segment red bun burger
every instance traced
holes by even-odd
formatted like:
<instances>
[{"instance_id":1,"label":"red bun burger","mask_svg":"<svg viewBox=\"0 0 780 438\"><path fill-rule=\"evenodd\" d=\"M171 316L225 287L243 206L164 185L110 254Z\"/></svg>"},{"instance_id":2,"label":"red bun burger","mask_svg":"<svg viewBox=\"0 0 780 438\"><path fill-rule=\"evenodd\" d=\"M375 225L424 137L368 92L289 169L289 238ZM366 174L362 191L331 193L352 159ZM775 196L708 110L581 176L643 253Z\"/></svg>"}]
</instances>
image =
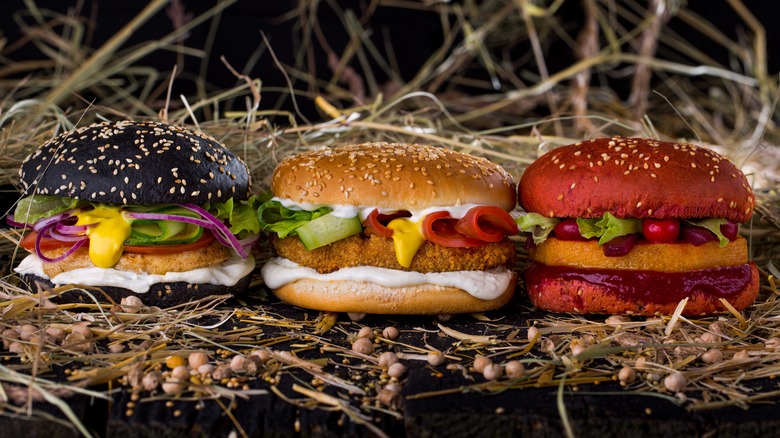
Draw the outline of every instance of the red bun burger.
<instances>
[{"instance_id":1,"label":"red bun burger","mask_svg":"<svg viewBox=\"0 0 780 438\"><path fill-rule=\"evenodd\" d=\"M31 253L15 270L33 291L37 284L87 286L101 289L102 293L93 290L90 294L101 301L107 296L116 301L135 294L147 305L168 306L213 295L240 292L248 285L255 263L247 248L258 239L260 228L255 211L246 201L249 193L250 175L245 164L211 136L162 123L121 121L100 123L66 132L44 144L25 159L19 172L23 197L8 222L27 231L20 244ZM91 300L84 290L76 289L60 297L63 301Z\"/></svg>"},{"instance_id":2,"label":"red bun burger","mask_svg":"<svg viewBox=\"0 0 780 438\"><path fill-rule=\"evenodd\" d=\"M506 237L517 233L517 226L509 213L516 205L516 191L511 176L499 166L481 158L437 147L412 144L369 143L317 150L286 158L277 166L272 179L273 198L260 207L258 215L265 230L272 232L272 242L276 255L261 270L265 282L283 302L320 311L386 314L449 314L479 312L498 308L511 300L515 289L515 244Z\"/></svg>"},{"instance_id":3,"label":"red bun burger","mask_svg":"<svg viewBox=\"0 0 780 438\"><path fill-rule=\"evenodd\" d=\"M755 301L759 286L759 276L756 266L748 260L746 240L738 235L738 225L751 217L755 201L754 195L743 173L725 158L712 151L692 144L664 142L647 139L614 137L596 139L554 149L541 157L526 169L519 184L519 204L528 214L517 219L520 230L530 232L530 263L524 274L528 293L535 306L549 311L584 313L671 314L682 299L688 298L683 315L699 315L726 311L721 298L740 311Z\"/></svg>"}]
</instances>

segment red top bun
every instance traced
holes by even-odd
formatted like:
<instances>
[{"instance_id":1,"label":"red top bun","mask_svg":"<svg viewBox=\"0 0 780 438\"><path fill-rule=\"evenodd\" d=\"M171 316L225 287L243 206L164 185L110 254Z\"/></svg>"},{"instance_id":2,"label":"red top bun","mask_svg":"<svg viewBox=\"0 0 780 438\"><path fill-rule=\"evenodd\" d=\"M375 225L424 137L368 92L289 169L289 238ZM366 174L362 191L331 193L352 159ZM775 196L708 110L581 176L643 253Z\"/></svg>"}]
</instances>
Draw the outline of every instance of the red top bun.
<instances>
[{"instance_id":1,"label":"red top bun","mask_svg":"<svg viewBox=\"0 0 780 438\"><path fill-rule=\"evenodd\" d=\"M725 218L738 223L746 222L751 216L755 202L755 197L743 173L724 157L708 149L687 143L666 142L640 138L612 137L585 141L555 149L542 156L527 168L521 178L518 195L519 205L528 212L534 212L551 217L573 217L596 218L607 212L621 218Z\"/></svg>"}]
</instances>

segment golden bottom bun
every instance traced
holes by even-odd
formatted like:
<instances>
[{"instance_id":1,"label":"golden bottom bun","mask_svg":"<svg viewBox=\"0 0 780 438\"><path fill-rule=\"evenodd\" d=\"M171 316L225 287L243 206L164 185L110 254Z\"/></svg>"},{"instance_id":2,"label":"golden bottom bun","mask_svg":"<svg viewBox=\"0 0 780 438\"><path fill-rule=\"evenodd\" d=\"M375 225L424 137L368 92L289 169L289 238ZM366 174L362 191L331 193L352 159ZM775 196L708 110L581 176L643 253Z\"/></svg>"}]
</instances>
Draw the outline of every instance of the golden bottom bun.
<instances>
[{"instance_id":1,"label":"golden bottom bun","mask_svg":"<svg viewBox=\"0 0 780 438\"><path fill-rule=\"evenodd\" d=\"M629 297L623 296L599 284L580 279L569 279L557 277L550 277L540 281L528 282L528 273L533 267L526 271L526 285L529 296L534 305L543 310L560 313L576 313L658 315L671 315L675 310L680 300L665 300L657 302L639 297ZM717 296L697 291L689 296L683 315L694 316L725 312L729 310L722 304ZM738 310L742 310L754 302L758 294L760 277L755 263L749 262L745 266L749 267L750 277L745 287L728 297L728 303Z\"/></svg>"},{"instance_id":2,"label":"golden bottom bun","mask_svg":"<svg viewBox=\"0 0 780 438\"><path fill-rule=\"evenodd\" d=\"M432 285L401 287L387 287L375 283L359 281L327 281L304 279L293 282L273 291L278 298L288 304L321 311L378 314L447 315L452 314L482 312L497 309L508 303L514 297L517 276L513 275L508 287L498 298L491 300L482 300L474 297L461 289Z\"/></svg>"}]
</instances>

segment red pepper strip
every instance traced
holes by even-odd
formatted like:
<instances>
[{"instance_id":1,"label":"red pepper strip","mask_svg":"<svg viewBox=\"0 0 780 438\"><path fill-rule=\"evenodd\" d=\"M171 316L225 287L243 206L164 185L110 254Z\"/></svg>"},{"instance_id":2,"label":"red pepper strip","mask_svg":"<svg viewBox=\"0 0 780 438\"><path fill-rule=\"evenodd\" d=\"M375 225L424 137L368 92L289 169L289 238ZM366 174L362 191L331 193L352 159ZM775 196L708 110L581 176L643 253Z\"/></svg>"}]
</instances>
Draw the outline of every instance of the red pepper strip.
<instances>
[{"instance_id":1,"label":"red pepper strip","mask_svg":"<svg viewBox=\"0 0 780 438\"><path fill-rule=\"evenodd\" d=\"M516 223L509 213L498 207L492 206L478 206L470 209L463 218L459 220L455 226L456 231L466 236L487 242L498 242L504 239L508 235L514 235L518 233L518 228Z\"/></svg>"},{"instance_id":2,"label":"red pepper strip","mask_svg":"<svg viewBox=\"0 0 780 438\"><path fill-rule=\"evenodd\" d=\"M445 211L440 211L425 216L422 222L422 232L425 239L439 245L450 247L471 247L486 245L488 242L466 236L458 232L455 228L458 219L450 217L449 213Z\"/></svg>"},{"instance_id":3,"label":"red pepper strip","mask_svg":"<svg viewBox=\"0 0 780 438\"><path fill-rule=\"evenodd\" d=\"M378 210L375 208L363 222L364 232L367 235L375 235L387 238L391 238L394 231L391 229L387 228L387 224L394 219L401 217L408 217L412 215L407 211L403 211L392 214L380 214Z\"/></svg>"}]
</instances>

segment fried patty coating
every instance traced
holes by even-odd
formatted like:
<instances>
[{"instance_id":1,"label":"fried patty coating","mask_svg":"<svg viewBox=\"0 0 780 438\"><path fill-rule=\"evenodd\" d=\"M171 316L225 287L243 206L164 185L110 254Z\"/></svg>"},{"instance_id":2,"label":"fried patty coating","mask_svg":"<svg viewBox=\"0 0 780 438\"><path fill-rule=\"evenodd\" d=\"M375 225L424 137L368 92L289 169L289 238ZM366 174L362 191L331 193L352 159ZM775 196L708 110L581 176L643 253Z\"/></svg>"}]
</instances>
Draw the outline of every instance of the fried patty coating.
<instances>
[{"instance_id":1,"label":"fried patty coating","mask_svg":"<svg viewBox=\"0 0 780 438\"><path fill-rule=\"evenodd\" d=\"M392 239L376 236L355 235L310 251L306 249L297 237L289 237L281 239L273 235L272 244L278 255L291 260L303 266L311 267L321 273L329 273L341 268L361 266L370 266L427 273L432 272L443 272L467 270L472 271L482 271L497 268L511 268L516 264L516 245L509 239L472 248L452 248L434 244L427 241L420 247L408 269L398 263L395 253Z\"/></svg>"},{"instance_id":2,"label":"fried patty coating","mask_svg":"<svg viewBox=\"0 0 780 438\"><path fill-rule=\"evenodd\" d=\"M147 254L123 253L114 269L150 274L164 274L168 272L181 272L216 265L225 261L231 256L229 250L217 242L207 247L197 250L171 254ZM51 263L44 263L44 272L51 278L63 272L81 268L91 268L95 266L89 258L88 249L82 248L60 261ZM44 250L44 255L51 258L55 257L63 253L66 249Z\"/></svg>"}]
</instances>

